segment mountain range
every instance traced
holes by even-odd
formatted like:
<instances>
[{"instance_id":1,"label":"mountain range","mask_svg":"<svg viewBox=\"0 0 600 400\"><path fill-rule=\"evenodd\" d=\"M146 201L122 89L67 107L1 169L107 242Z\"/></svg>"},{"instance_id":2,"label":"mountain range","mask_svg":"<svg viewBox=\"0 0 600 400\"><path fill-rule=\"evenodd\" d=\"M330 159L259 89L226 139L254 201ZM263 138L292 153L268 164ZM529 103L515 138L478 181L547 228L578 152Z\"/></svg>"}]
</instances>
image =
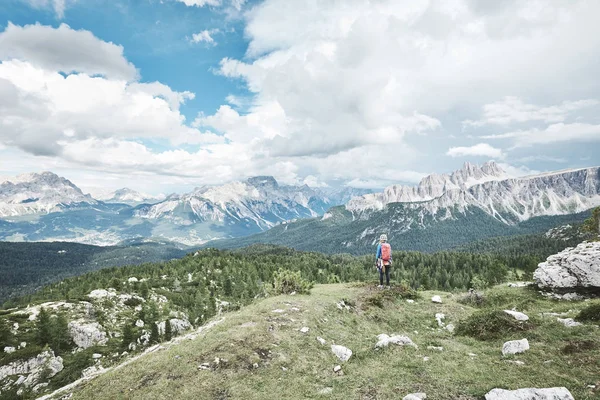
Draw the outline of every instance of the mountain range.
<instances>
[{"instance_id":1,"label":"mountain range","mask_svg":"<svg viewBox=\"0 0 600 400\"><path fill-rule=\"evenodd\" d=\"M198 245L212 239L239 237L263 231L284 222L296 219L321 216L332 206L343 204L353 196L366 194L368 190L347 188L323 190L302 186L279 185L273 177L268 176L254 177L242 182L233 182L221 186L201 187L184 194L173 194L161 200L126 188L94 198L68 180L50 172L20 175L0 184L0 240L19 241L68 241L101 245L111 245L141 237L173 241L192 246Z\"/></svg>"},{"instance_id":2,"label":"mountain range","mask_svg":"<svg viewBox=\"0 0 600 400\"><path fill-rule=\"evenodd\" d=\"M380 234L386 233L393 247L410 250L431 251L446 249L489 237L542 232L562 223L581 221L587 215L586 211L600 205L600 167L561 171L519 178L510 177L493 161L480 166L466 163L463 168L451 174L433 175L424 178L417 187L391 186L380 193L373 193L353 198L344 206L334 207L321 217L290 223L260 234L233 240L210 243L215 246L225 248L240 247L256 243L269 243L291 246L299 249L360 254L372 252Z\"/></svg>"}]
</instances>

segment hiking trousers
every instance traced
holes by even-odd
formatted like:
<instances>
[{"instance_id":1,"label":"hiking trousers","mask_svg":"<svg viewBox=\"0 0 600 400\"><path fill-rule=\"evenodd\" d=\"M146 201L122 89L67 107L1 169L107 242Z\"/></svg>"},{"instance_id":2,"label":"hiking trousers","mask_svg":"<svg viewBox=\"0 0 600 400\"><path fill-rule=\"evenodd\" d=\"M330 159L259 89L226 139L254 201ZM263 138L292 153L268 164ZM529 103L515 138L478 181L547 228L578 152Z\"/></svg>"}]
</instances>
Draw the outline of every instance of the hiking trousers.
<instances>
[{"instance_id":1,"label":"hiking trousers","mask_svg":"<svg viewBox=\"0 0 600 400\"><path fill-rule=\"evenodd\" d=\"M386 284L388 287L390 284L390 274L391 266L387 265L389 266L385 266L385 271L384 273L383 268L381 269L379 269L379 277L380 285L383 285L383 279L385 274Z\"/></svg>"}]
</instances>

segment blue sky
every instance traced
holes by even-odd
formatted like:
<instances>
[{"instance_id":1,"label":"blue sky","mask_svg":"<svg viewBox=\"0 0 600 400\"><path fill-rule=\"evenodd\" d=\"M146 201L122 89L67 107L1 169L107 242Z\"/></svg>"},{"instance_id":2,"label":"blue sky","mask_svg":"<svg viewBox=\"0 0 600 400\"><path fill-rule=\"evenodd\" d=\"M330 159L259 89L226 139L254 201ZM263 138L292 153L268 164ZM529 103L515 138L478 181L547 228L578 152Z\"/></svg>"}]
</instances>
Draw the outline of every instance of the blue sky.
<instances>
[{"instance_id":1,"label":"blue sky","mask_svg":"<svg viewBox=\"0 0 600 400\"><path fill-rule=\"evenodd\" d=\"M477 163L495 159L510 175L600 165L600 80L600 28L593 17L600 12L600 3L591 0L507 1L496 4L465 0L399 2L391 0L334 2L323 0L292 2L285 0L6 0L0 3L0 112L0 178L51 169L86 189L130 187L151 193L185 191L199 185L214 185L266 173L287 184L338 185L378 188L397 183L414 184L429 173L451 172L467 161Z\"/></svg>"}]
</instances>

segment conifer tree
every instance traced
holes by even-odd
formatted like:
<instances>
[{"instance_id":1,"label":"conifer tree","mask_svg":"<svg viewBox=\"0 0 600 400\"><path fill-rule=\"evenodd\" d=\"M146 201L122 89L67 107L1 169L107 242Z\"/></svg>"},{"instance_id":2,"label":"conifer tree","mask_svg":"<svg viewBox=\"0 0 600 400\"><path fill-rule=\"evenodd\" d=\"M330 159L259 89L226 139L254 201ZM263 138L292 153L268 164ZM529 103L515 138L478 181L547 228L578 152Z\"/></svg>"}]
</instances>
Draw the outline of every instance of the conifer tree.
<instances>
[{"instance_id":1,"label":"conifer tree","mask_svg":"<svg viewBox=\"0 0 600 400\"><path fill-rule=\"evenodd\" d=\"M156 323L154 322L151 323L150 343L154 344L160 342L160 336L158 327Z\"/></svg>"},{"instance_id":2,"label":"conifer tree","mask_svg":"<svg viewBox=\"0 0 600 400\"><path fill-rule=\"evenodd\" d=\"M125 351L129 350L129 345L135 341L133 325L131 322L127 322L129 323L126 323L123 329L122 336L121 348L124 352Z\"/></svg>"},{"instance_id":3,"label":"conifer tree","mask_svg":"<svg viewBox=\"0 0 600 400\"><path fill-rule=\"evenodd\" d=\"M169 319L168 318L165 322L165 330L164 337L165 341L169 341L172 339L173 335L172 327Z\"/></svg>"},{"instance_id":4,"label":"conifer tree","mask_svg":"<svg viewBox=\"0 0 600 400\"><path fill-rule=\"evenodd\" d=\"M42 307L37 317L36 330L36 339L37 343L41 346L48 344L51 339L51 325L50 316L46 310L46 309Z\"/></svg>"}]
</instances>

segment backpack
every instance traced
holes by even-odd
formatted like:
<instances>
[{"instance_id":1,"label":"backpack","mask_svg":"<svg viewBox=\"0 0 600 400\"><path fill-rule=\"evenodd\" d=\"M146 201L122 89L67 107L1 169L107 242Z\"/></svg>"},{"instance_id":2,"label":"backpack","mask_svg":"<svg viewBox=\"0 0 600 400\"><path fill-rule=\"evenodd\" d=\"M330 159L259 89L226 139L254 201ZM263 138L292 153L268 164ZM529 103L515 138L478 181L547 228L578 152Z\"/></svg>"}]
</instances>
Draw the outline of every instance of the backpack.
<instances>
[{"instance_id":1,"label":"backpack","mask_svg":"<svg viewBox=\"0 0 600 400\"><path fill-rule=\"evenodd\" d=\"M384 243L382 244L381 245L381 259L385 262L389 262L391 259L392 254L391 245L388 243Z\"/></svg>"}]
</instances>

